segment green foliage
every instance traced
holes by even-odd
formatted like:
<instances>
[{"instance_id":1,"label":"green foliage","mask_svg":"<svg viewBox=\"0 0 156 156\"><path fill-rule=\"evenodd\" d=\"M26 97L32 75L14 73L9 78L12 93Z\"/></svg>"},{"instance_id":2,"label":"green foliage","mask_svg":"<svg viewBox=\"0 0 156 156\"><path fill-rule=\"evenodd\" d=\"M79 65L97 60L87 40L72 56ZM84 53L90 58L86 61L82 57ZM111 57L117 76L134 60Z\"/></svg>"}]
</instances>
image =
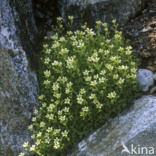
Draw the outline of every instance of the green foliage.
<instances>
[{"instance_id":1,"label":"green foliage","mask_svg":"<svg viewBox=\"0 0 156 156\"><path fill-rule=\"evenodd\" d=\"M139 90L136 78L137 74L137 66L135 58L131 54L131 47L126 45L120 31L117 31L117 25L115 20L113 20L113 35L110 34L107 24L100 21L96 22L95 32L86 25L83 25L81 30L73 31L65 31L62 23L62 19L58 17L58 25L55 29L56 33L52 36L50 40L47 40L43 47L43 55L41 59L40 78L41 94L39 98L41 105L40 110L35 110L35 115L32 119L33 124L28 127L34 134L32 137L35 142L34 146L28 143L23 144L26 150L35 152L38 156L58 156L60 155L65 156L68 151L77 143L91 132L103 124L104 124L107 119L116 115L124 109L136 96ZM73 18L69 16L69 26L72 27Z\"/></svg>"}]
</instances>

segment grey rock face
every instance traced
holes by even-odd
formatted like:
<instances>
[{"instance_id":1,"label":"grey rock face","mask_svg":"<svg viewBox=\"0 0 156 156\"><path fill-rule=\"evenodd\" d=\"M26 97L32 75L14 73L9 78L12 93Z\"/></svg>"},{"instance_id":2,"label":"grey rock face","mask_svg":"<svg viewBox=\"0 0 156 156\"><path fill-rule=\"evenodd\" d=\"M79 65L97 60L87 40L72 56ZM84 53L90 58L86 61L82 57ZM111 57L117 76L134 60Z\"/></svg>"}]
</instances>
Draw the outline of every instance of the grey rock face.
<instances>
[{"instance_id":1,"label":"grey rock face","mask_svg":"<svg viewBox=\"0 0 156 156\"><path fill-rule=\"evenodd\" d=\"M66 21L68 16L71 15L73 15L75 19L75 25L76 27L80 27L81 24L85 22L87 22L92 26L97 20L101 20L101 21L110 23L113 19L116 19L119 24L121 25L125 24L128 20L136 15L136 13L140 11L144 6L145 0L61 0L60 3L60 10L61 14L65 21Z\"/></svg>"},{"instance_id":2,"label":"grey rock face","mask_svg":"<svg viewBox=\"0 0 156 156\"><path fill-rule=\"evenodd\" d=\"M38 101L38 85L35 71L30 68L30 64L27 57L26 52L27 52L25 46L29 45L28 48L30 53L33 46L31 46L34 41L34 37L37 32L33 18L31 4L31 0L25 1L0 0L0 156L17 156L19 152L23 150L22 146L24 142L30 140L30 135L27 129L30 123L30 119L32 115L33 110L37 107Z\"/></svg>"},{"instance_id":3,"label":"grey rock face","mask_svg":"<svg viewBox=\"0 0 156 156\"><path fill-rule=\"evenodd\" d=\"M70 155L71 156L127 156L134 155L139 153L143 155L148 155L150 151L150 148L154 148L155 151L156 143L156 97L152 96L145 96L135 101L134 105L128 111L117 117L111 120L101 128L96 131L87 138L80 142ZM121 153L124 148L123 149L124 144L126 146L131 154L130 154L126 152ZM141 150L143 147L147 147L147 151L144 149L143 153ZM133 151L131 151L135 148L136 153Z\"/></svg>"},{"instance_id":4,"label":"grey rock face","mask_svg":"<svg viewBox=\"0 0 156 156\"><path fill-rule=\"evenodd\" d=\"M139 69L138 74L138 79L139 83L142 88L143 91L145 92L149 90L149 87L153 85L154 83L153 73L149 70L145 69Z\"/></svg>"}]
</instances>

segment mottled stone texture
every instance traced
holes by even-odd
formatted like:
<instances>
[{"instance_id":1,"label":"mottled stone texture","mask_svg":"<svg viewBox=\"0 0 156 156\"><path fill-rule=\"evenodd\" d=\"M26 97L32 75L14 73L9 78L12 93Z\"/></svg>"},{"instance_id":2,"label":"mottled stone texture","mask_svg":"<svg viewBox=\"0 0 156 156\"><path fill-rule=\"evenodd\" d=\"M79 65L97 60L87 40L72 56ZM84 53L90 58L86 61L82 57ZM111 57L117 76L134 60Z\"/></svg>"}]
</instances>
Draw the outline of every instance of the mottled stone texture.
<instances>
[{"instance_id":1,"label":"mottled stone texture","mask_svg":"<svg viewBox=\"0 0 156 156\"><path fill-rule=\"evenodd\" d=\"M29 54L33 53L33 49L32 45L35 39L34 37L37 32L33 18L31 0L26 1L8 0L0 0L0 156L17 156L19 152L23 150L22 146L25 141L30 140L30 135L27 129L30 122L31 117L35 108L38 104L38 85L35 71L33 71L28 60L26 53ZM29 51L26 50L29 49Z\"/></svg>"},{"instance_id":2,"label":"mottled stone texture","mask_svg":"<svg viewBox=\"0 0 156 156\"><path fill-rule=\"evenodd\" d=\"M17 29L16 30L17 35L20 37L20 40L22 47L25 51L28 57L31 61L31 65L33 65L34 61L36 60L35 57L35 53L38 53L34 51L35 46L36 46L35 42L37 37L38 37L38 33L35 20L34 17L32 6L32 0L21 0L23 1L17 0L9 0L10 8L11 6L12 13L14 17L15 25Z\"/></svg>"},{"instance_id":3,"label":"mottled stone texture","mask_svg":"<svg viewBox=\"0 0 156 156\"><path fill-rule=\"evenodd\" d=\"M151 147L155 148L156 146L156 97L152 96L143 96L143 97L135 101L134 106L133 106L128 110L122 114L115 118L110 120L109 122L78 144L78 145L69 156L129 156L135 154L121 153L123 149L123 144L127 146L130 152L132 153L131 148L132 143L136 148L137 154L140 147ZM144 152L142 155L149 155Z\"/></svg>"},{"instance_id":4,"label":"mottled stone texture","mask_svg":"<svg viewBox=\"0 0 156 156\"><path fill-rule=\"evenodd\" d=\"M152 71L145 69L139 69L138 74L138 79L140 86L144 92L147 92L152 85L153 87L154 81L154 77L153 79L154 76L152 72Z\"/></svg>"},{"instance_id":5,"label":"mottled stone texture","mask_svg":"<svg viewBox=\"0 0 156 156\"><path fill-rule=\"evenodd\" d=\"M61 14L65 21L67 20L67 16L72 15L74 16L76 22L75 25L76 27L80 27L80 25L86 21L87 21L90 26L94 25L95 21L97 20L101 20L101 21L110 23L113 19L116 19L119 24L121 25L125 24L128 20L136 15L144 6L146 0L60 0L60 10Z\"/></svg>"},{"instance_id":6,"label":"mottled stone texture","mask_svg":"<svg viewBox=\"0 0 156 156\"><path fill-rule=\"evenodd\" d=\"M30 140L30 135L27 128L30 123L30 121L32 114L34 108L37 103L37 96L34 94L37 94L36 89L37 88L33 85L36 84L34 77L34 73L32 73L29 69L27 74L24 75L27 77L23 78L18 72L10 56L10 50L9 52L5 50L0 50L0 155L3 156L17 156L17 153L21 150L23 142L29 140Z\"/></svg>"}]
</instances>

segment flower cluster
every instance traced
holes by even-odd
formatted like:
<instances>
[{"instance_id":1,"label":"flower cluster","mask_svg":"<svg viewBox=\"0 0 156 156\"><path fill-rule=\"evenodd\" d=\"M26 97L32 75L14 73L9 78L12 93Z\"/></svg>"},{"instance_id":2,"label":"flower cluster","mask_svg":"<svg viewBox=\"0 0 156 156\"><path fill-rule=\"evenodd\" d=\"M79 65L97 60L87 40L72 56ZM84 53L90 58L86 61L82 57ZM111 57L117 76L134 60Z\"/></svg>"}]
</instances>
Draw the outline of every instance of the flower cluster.
<instances>
[{"instance_id":1,"label":"flower cluster","mask_svg":"<svg viewBox=\"0 0 156 156\"><path fill-rule=\"evenodd\" d=\"M54 156L61 155L65 155L68 150L83 137L89 134L93 130L103 124L109 117L113 116L123 110L129 102L135 98L138 92L138 87L136 78L137 72L137 66L136 59L131 55L132 51L132 47L126 45L122 36L122 33L116 29L117 25L115 20L113 20L113 26L114 36L110 35L110 33L106 23L99 21L96 22L96 30L88 28L86 24L82 26L82 29L73 32L70 30L62 33L63 29L62 19L58 17L58 22L59 26L56 27L57 32L43 45L43 54L41 58L41 67L39 72L39 76L41 89L41 94L39 98L41 105L40 109L34 111L35 117L32 118L32 125L29 126L29 130L33 132L32 138L35 140L34 145L27 142L23 145L26 150L33 152L40 156L51 155L52 152ZM69 27L73 22L73 17L69 16ZM19 155L24 156L24 152Z\"/></svg>"}]
</instances>

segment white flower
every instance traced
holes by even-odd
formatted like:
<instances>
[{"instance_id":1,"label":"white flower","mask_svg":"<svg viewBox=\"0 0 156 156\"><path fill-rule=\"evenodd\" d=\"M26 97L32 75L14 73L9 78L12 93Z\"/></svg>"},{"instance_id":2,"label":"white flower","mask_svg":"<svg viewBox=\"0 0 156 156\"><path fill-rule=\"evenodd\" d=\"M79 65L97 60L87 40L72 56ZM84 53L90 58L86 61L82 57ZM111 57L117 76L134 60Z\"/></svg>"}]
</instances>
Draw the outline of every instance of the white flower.
<instances>
[{"instance_id":1,"label":"white flower","mask_svg":"<svg viewBox=\"0 0 156 156\"><path fill-rule=\"evenodd\" d=\"M53 40L57 40L58 38L58 34L56 33L55 35L51 36L52 41Z\"/></svg>"},{"instance_id":2,"label":"white flower","mask_svg":"<svg viewBox=\"0 0 156 156\"><path fill-rule=\"evenodd\" d=\"M67 80L67 78L63 76L62 78L62 82L65 83Z\"/></svg>"},{"instance_id":3,"label":"white flower","mask_svg":"<svg viewBox=\"0 0 156 156\"><path fill-rule=\"evenodd\" d=\"M42 133L40 131L37 135L38 138L42 136Z\"/></svg>"},{"instance_id":4,"label":"white flower","mask_svg":"<svg viewBox=\"0 0 156 156\"><path fill-rule=\"evenodd\" d=\"M134 66L137 64L135 62L131 62L131 65Z\"/></svg>"},{"instance_id":5,"label":"white flower","mask_svg":"<svg viewBox=\"0 0 156 156\"><path fill-rule=\"evenodd\" d=\"M44 108L48 105L44 102L43 104L42 104L43 109Z\"/></svg>"},{"instance_id":6,"label":"white flower","mask_svg":"<svg viewBox=\"0 0 156 156\"><path fill-rule=\"evenodd\" d=\"M77 98L77 102L78 104L82 104L84 100L83 99L81 95L78 95Z\"/></svg>"},{"instance_id":7,"label":"white flower","mask_svg":"<svg viewBox=\"0 0 156 156\"><path fill-rule=\"evenodd\" d=\"M92 86L96 86L97 85L97 81L95 80L93 81L91 81L90 85Z\"/></svg>"},{"instance_id":8,"label":"white flower","mask_svg":"<svg viewBox=\"0 0 156 156\"><path fill-rule=\"evenodd\" d=\"M116 75L113 75L113 79L118 79L119 75L118 74L114 74Z\"/></svg>"},{"instance_id":9,"label":"white flower","mask_svg":"<svg viewBox=\"0 0 156 156\"><path fill-rule=\"evenodd\" d=\"M54 115L52 114L47 114L47 116L46 116L49 120L53 120L54 119Z\"/></svg>"},{"instance_id":10,"label":"white flower","mask_svg":"<svg viewBox=\"0 0 156 156\"><path fill-rule=\"evenodd\" d=\"M45 64L49 64L50 60L49 58L45 58L44 62Z\"/></svg>"},{"instance_id":11,"label":"white flower","mask_svg":"<svg viewBox=\"0 0 156 156\"><path fill-rule=\"evenodd\" d=\"M93 56L92 61L96 63L98 62L100 58L99 57L95 57L95 59Z\"/></svg>"},{"instance_id":12,"label":"white flower","mask_svg":"<svg viewBox=\"0 0 156 156\"><path fill-rule=\"evenodd\" d=\"M51 50L50 49L46 49L45 52L46 54L50 54L51 52Z\"/></svg>"},{"instance_id":13,"label":"white flower","mask_svg":"<svg viewBox=\"0 0 156 156\"><path fill-rule=\"evenodd\" d=\"M93 99L96 98L96 95L92 93L89 97L89 99Z\"/></svg>"},{"instance_id":14,"label":"white flower","mask_svg":"<svg viewBox=\"0 0 156 156\"><path fill-rule=\"evenodd\" d=\"M39 98L39 100L43 100L44 96L45 95L40 95Z\"/></svg>"},{"instance_id":15,"label":"white flower","mask_svg":"<svg viewBox=\"0 0 156 156\"><path fill-rule=\"evenodd\" d=\"M111 49L115 48L114 47L114 45L112 44L108 47Z\"/></svg>"},{"instance_id":16,"label":"white flower","mask_svg":"<svg viewBox=\"0 0 156 156\"><path fill-rule=\"evenodd\" d=\"M57 17L57 21L62 21L62 17Z\"/></svg>"},{"instance_id":17,"label":"white flower","mask_svg":"<svg viewBox=\"0 0 156 156\"><path fill-rule=\"evenodd\" d=\"M33 125L31 125L27 128L30 130L33 130Z\"/></svg>"},{"instance_id":18,"label":"white flower","mask_svg":"<svg viewBox=\"0 0 156 156\"><path fill-rule=\"evenodd\" d=\"M59 134L61 130L59 129L55 129L53 132L54 136L55 135Z\"/></svg>"},{"instance_id":19,"label":"white flower","mask_svg":"<svg viewBox=\"0 0 156 156\"><path fill-rule=\"evenodd\" d=\"M131 77L131 78L136 79L137 75L136 74L132 74Z\"/></svg>"},{"instance_id":20,"label":"white flower","mask_svg":"<svg viewBox=\"0 0 156 156\"><path fill-rule=\"evenodd\" d=\"M91 35L89 36L94 36L95 35L95 31L94 33L93 29L86 28L85 32L87 32L87 34Z\"/></svg>"},{"instance_id":21,"label":"white flower","mask_svg":"<svg viewBox=\"0 0 156 156\"><path fill-rule=\"evenodd\" d=\"M56 59L52 64L52 66L60 66L58 67L62 66L62 62L58 62Z\"/></svg>"},{"instance_id":22,"label":"white flower","mask_svg":"<svg viewBox=\"0 0 156 156\"><path fill-rule=\"evenodd\" d=\"M44 44L43 46L46 50L48 48L48 44Z\"/></svg>"},{"instance_id":23,"label":"white flower","mask_svg":"<svg viewBox=\"0 0 156 156\"><path fill-rule=\"evenodd\" d=\"M121 78L118 80L118 84L123 84L125 80Z\"/></svg>"},{"instance_id":24,"label":"white flower","mask_svg":"<svg viewBox=\"0 0 156 156\"><path fill-rule=\"evenodd\" d=\"M95 76L94 74L94 79L96 79L96 81L99 77L99 75L97 73Z\"/></svg>"},{"instance_id":25,"label":"white flower","mask_svg":"<svg viewBox=\"0 0 156 156\"><path fill-rule=\"evenodd\" d=\"M107 97L110 99L116 98L116 92L114 92L116 91L109 93Z\"/></svg>"},{"instance_id":26,"label":"white flower","mask_svg":"<svg viewBox=\"0 0 156 156\"><path fill-rule=\"evenodd\" d=\"M57 91L59 88L59 84L57 83L53 83L53 87L52 87L54 91Z\"/></svg>"},{"instance_id":27,"label":"white flower","mask_svg":"<svg viewBox=\"0 0 156 156\"><path fill-rule=\"evenodd\" d=\"M102 108L102 104L98 103L97 102L96 107L97 109L101 109Z\"/></svg>"},{"instance_id":28,"label":"white flower","mask_svg":"<svg viewBox=\"0 0 156 156\"><path fill-rule=\"evenodd\" d=\"M89 72L90 71L86 70L82 73L86 76L88 76Z\"/></svg>"},{"instance_id":29,"label":"white flower","mask_svg":"<svg viewBox=\"0 0 156 156\"><path fill-rule=\"evenodd\" d=\"M67 68L70 69L74 68L75 60L75 56L70 56L72 57L68 57L66 61L67 65Z\"/></svg>"},{"instance_id":30,"label":"white flower","mask_svg":"<svg viewBox=\"0 0 156 156\"><path fill-rule=\"evenodd\" d=\"M58 111L58 115L61 116L62 115L62 111Z\"/></svg>"},{"instance_id":31,"label":"white flower","mask_svg":"<svg viewBox=\"0 0 156 156\"><path fill-rule=\"evenodd\" d=\"M136 68L132 68L131 71L132 73L136 73L137 69Z\"/></svg>"},{"instance_id":32,"label":"white flower","mask_svg":"<svg viewBox=\"0 0 156 156\"><path fill-rule=\"evenodd\" d=\"M112 65L108 64L105 65L108 70L113 71L114 67Z\"/></svg>"},{"instance_id":33,"label":"white flower","mask_svg":"<svg viewBox=\"0 0 156 156\"><path fill-rule=\"evenodd\" d=\"M31 138L34 139L35 139L35 135L32 135Z\"/></svg>"},{"instance_id":34,"label":"white flower","mask_svg":"<svg viewBox=\"0 0 156 156\"><path fill-rule=\"evenodd\" d=\"M28 141L27 143L26 141L23 145L24 148L27 148L29 145Z\"/></svg>"},{"instance_id":35,"label":"white flower","mask_svg":"<svg viewBox=\"0 0 156 156\"><path fill-rule=\"evenodd\" d=\"M106 27L107 27L107 23L103 23L103 26Z\"/></svg>"},{"instance_id":36,"label":"white flower","mask_svg":"<svg viewBox=\"0 0 156 156\"><path fill-rule=\"evenodd\" d=\"M70 88L71 88L72 84L73 86L72 82L68 82L70 83L67 83L67 87Z\"/></svg>"},{"instance_id":37,"label":"white flower","mask_svg":"<svg viewBox=\"0 0 156 156\"><path fill-rule=\"evenodd\" d=\"M78 43L76 40L76 36L72 36L69 38L73 41L76 41Z\"/></svg>"},{"instance_id":38,"label":"white flower","mask_svg":"<svg viewBox=\"0 0 156 156\"><path fill-rule=\"evenodd\" d=\"M68 131L66 129L63 133L62 131L62 136L65 137L69 136L68 135Z\"/></svg>"},{"instance_id":39,"label":"white flower","mask_svg":"<svg viewBox=\"0 0 156 156\"><path fill-rule=\"evenodd\" d=\"M33 117L32 120L34 123L36 121L36 117Z\"/></svg>"},{"instance_id":40,"label":"white flower","mask_svg":"<svg viewBox=\"0 0 156 156\"><path fill-rule=\"evenodd\" d=\"M54 148L56 149L60 148L60 139L56 138L54 141Z\"/></svg>"},{"instance_id":41,"label":"white flower","mask_svg":"<svg viewBox=\"0 0 156 156\"><path fill-rule=\"evenodd\" d=\"M99 83L104 83L106 80L106 78L102 77L100 78L99 79Z\"/></svg>"},{"instance_id":42,"label":"white flower","mask_svg":"<svg viewBox=\"0 0 156 156\"><path fill-rule=\"evenodd\" d=\"M119 47L119 50L117 51L123 52L124 50L124 48L123 47Z\"/></svg>"},{"instance_id":43,"label":"white flower","mask_svg":"<svg viewBox=\"0 0 156 156\"><path fill-rule=\"evenodd\" d=\"M53 110L56 106L54 104L50 104L48 108L47 107L48 112L52 112Z\"/></svg>"},{"instance_id":44,"label":"white flower","mask_svg":"<svg viewBox=\"0 0 156 156\"><path fill-rule=\"evenodd\" d=\"M116 61L118 57L117 56L113 56L109 59L114 62Z\"/></svg>"},{"instance_id":45,"label":"white flower","mask_svg":"<svg viewBox=\"0 0 156 156\"><path fill-rule=\"evenodd\" d=\"M121 36L119 34L115 34L114 37L116 40L119 40Z\"/></svg>"},{"instance_id":46,"label":"white flower","mask_svg":"<svg viewBox=\"0 0 156 156\"><path fill-rule=\"evenodd\" d=\"M65 38L64 37L60 37L60 40L58 41L63 42L65 41Z\"/></svg>"},{"instance_id":47,"label":"white flower","mask_svg":"<svg viewBox=\"0 0 156 156\"><path fill-rule=\"evenodd\" d=\"M37 146L33 145L30 147L30 151L35 151L36 147Z\"/></svg>"},{"instance_id":48,"label":"white flower","mask_svg":"<svg viewBox=\"0 0 156 156\"><path fill-rule=\"evenodd\" d=\"M72 31L67 31L67 35L72 35Z\"/></svg>"},{"instance_id":49,"label":"white flower","mask_svg":"<svg viewBox=\"0 0 156 156\"><path fill-rule=\"evenodd\" d=\"M40 139L37 139L36 144L37 146L40 145L41 141Z\"/></svg>"},{"instance_id":50,"label":"white flower","mask_svg":"<svg viewBox=\"0 0 156 156\"><path fill-rule=\"evenodd\" d=\"M89 110L90 109L86 106L82 108L83 113L84 112L88 112Z\"/></svg>"},{"instance_id":51,"label":"white flower","mask_svg":"<svg viewBox=\"0 0 156 156\"><path fill-rule=\"evenodd\" d=\"M65 99L65 104L70 104L70 99L68 98Z\"/></svg>"},{"instance_id":52,"label":"white flower","mask_svg":"<svg viewBox=\"0 0 156 156\"><path fill-rule=\"evenodd\" d=\"M69 112L69 108L67 107L65 107L64 110L65 113L68 113Z\"/></svg>"},{"instance_id":53,"label":"white flower","mask_svg":"<svg viewBox=\"0 0 156 156\"><path fill-rule=\"evenodd\" d=\"M106 41L107 45L108 44L112 41L108 39Z\"/></svg>"},{"instance_id":54,"label":"white flower","mask_svg":"<svg viewBox=\"0 0 156 156\"><path fill-rule=\"evenodd\" d=\"M99 53L103 53L104 52L103 49L99 49ZM102 41L101 45L103 43Z\"/></svg>"},{"instance_id":55,"label":"white flower","mask_svg":"<svg viewBox=\"0 0 156 156\"><path fill-rule=\"evenodd\" d=\"M45 85L49 85L50 83L50 81L48 80L44 80L43 84Z\"/></svg>"},{"instance_id":56,"label":"white flower","mask_svg":"<svg viewBox=\"0 0 156 156\"><path fill-rule=\"evenodd\" d=\"M90 82L91 81L91 77L89 76L85 78L85 81Z\"/></svg>"},{"instance_id":57,"label":"white flower","mask_svg":"<svg viewBox=\"0 0 156 156\"><path fill-rule=\"evenodd\" d=\"M114 20L113 18L112 23L115 24L116 22L115 18Z\"/></svg>"},{"instance_id":58,"label":"white flower","mask_svg":"<svg viewBox=\"0 0 156 156\"><path fill-rule=\"evenodd\" d=\"M69 94L70 93L70 89L68 88L66 88L65 91L66 94Z\"/></svg>"},{"instance_id":59,"label":"white flower","mask_svg":"<svg viewBox=\"0 0 156 156\"><path fill-rule=\"evenodd\" d=\"M101 25L103 23L100 21L96 21L97 26L98 25Z\"/></svg>"},{"instance_id":60,"label":"white flower","mask_svg":"<svg viewBox=\"0 0 156 156\"><path fill-rule=\"evenodd\" d=\"M125 50L129 50L128 51L133 49L131 48L133 47L129 46L125 48L127 49Z\"/></svg>"},{"instance_id":61,"label":"white flower","mask_svg":"<svg viewBox=\"0 0 156 156\"><path fill-rule=\"evenodd\" d=\"M62 49L60 49L62 50L58 53L62 55L68 54L69 50L66 48Z\"/></svg>"},{"instance_id":62,"label":"white flower","mask_svg":"<svg viewBox=\"0 0 156 156\"><path fill-rule=\"evenodd\" d=\"M59 47L60 45L61 44L57 41L55 42L54 43L52 46L53 49L55 49Z\"/></svg>"},{"instance_id":63,"label":"white flower","mask_svg":"<svg viewBox=\"0 0 156 156\"><path fill-rule=\"evenodd\" d=\"M49 133L53 131L53 128L52 127L48 127L48 129L46 131Z\"/></svg>"},{"instance_id":64,"label":"white flower","mask_svg":"<svg viewBox=\"0 0 156 156\"><path fill-rule=\"evenodd\" d=\"M132 51L130 50L128 50L124 53L126 53L126 55L131 55Z\"/></svg>"},{"instance_id":65,"label":"white flower","mask_svg":"<svg viewBox=\"0 0 156 156\"><path fill-rule=\"evenodd\" d=\"M61 121L65 121L66 120L66 116L60 116L59 119Z\"/></svg>"},{"instance_id":66,"label":"white flower","mask_svg":"<svg viewBox=\"0 0 156 156\"><path fill-rule=\"evenodd\" d=\"M104 70L103 69L100 73L100 75L105 75L106 71Z\"/></svg>"},{"instance_id":67,"label":"white flower","mask_svg":"<svg viewBox=\"0 0 156 156\"><path fill-rule=\"evenodd\" d=\"M54 94L54 98L55 96L58 100L59 99L61 98L61 94L57 93L58 94Z\"/></svg>"},{"instance_id":68,"label":"white flower","mask_svg":"<svg viewBox=\"0 0 156 156\"><path fill-rule=\"evenodd\" d=\"M24 153L20 153L19 156L25 156L25 154Z\"/></svg>"},{"instance_id":69,"label":"white flower","mask_svg":"<svg viewBox=\"0 0 156 156\"><path fill-rule=\"evenodd\" d=\"M109 50L104 50L104 54L107 56L110 52Z\"/></svg>"},{"instance_id":70,"label":"white flower","mask_svg":"<svg viewBox=\"0 0 156 156\"><path fill-rule=\"evenodd\" d=\"M68 16L68 19L71 21L73 21L74 17L72 16Z\"/></svg>"},{"instance_id":71,"label":"white flower","mask_svg":"<svg viewBox=\"0 0 156 156\"><path fill-rule=\"evenodd\" d=\"M128 68L128 66L122 65L117 68L120 70L127 70Z\"/></svg>"},{"instance_id":72,"label":"white flower","mask_svg":"<svg viewBox=\"0 0 156 156\"><path fill-rule=\"evenodd\" d=\"M86 92L84 88L80 90L80 94L85 94Z\"/></svg>"},{"instance_id":73,"label":"white flower","mask_svg":"<svg viewBox=\"0 0 156 156\"><path fill-rule=\"evenodd\" d=\"M34 114L37 115L38 114L38 110L36 109L35 108Z\"/></svg>"},{"instance_id":74,"label":"white flower","mask_svg":"<svg viewBox=\"0 0 156 156\"><path fill-rule=\"evenodd\" d=\"M40 122L40 127L45 127L45 123L44 122Z\"/></svg>"}]
</instances>

